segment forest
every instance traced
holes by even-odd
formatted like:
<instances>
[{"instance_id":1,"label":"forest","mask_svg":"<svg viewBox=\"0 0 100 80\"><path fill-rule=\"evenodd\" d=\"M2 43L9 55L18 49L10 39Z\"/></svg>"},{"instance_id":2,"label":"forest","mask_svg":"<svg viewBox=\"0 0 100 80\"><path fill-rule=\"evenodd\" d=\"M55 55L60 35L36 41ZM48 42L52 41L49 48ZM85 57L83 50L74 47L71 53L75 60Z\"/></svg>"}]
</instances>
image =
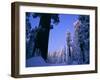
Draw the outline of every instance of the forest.
<instances>
[{"instance_id":1,"label":"forest","mask_svg":"<svg viewBox=\"0 0 100 80\"><path fill-rule=\"evenodd\" d=\"M65 43L62 48L51 52L51 51L47 50L49 49L49 44L50 36L49 38L50 32L51 30L55 29L55 26L53 25L59 25L61 21L60 16L60 14L41 13L26 12L26 67L43 66L52 66L69 65L73 65L88 64L90 63L89 56L90 58L89 50L90 44L89 37L90 20L89 15L77 15L77 18L72 25L73 25L73 32L67 31L67 29L66 27L65 40L64 38ZM34 23L32 26L32 19L29 18L31 18L36 19L37 17L39 18L38 22L38 26L34 26L33 28ZM56 45L55 43L54 45ZM60 35L60 32L59 33Z\"/></svg>"}]
</instances>

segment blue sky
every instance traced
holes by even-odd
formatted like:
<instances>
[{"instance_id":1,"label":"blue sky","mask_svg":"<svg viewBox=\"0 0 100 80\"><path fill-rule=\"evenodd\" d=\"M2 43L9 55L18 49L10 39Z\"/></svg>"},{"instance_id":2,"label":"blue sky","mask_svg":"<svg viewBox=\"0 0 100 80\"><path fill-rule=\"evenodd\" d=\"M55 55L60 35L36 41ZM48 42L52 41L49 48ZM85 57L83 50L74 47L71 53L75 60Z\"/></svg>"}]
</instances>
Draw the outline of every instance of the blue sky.
<instances>
[{"instance_id":1,"label":"blue sky","mask_svg":"<svg viewBox=\"0 0 100 80\"><path fill-rule=\"evenodd\" d=\"M66 32L70 32L72 37L74 33L74 28L73 23L77 20L78 16L79 15L67 14L59 14L59 17L60 21L58 25L53 25L54 28L50 31L49 39L48 52L54 52L55 50L59 50L63 48L67 43L66 42ZM35 18L32 18L32 14L30 18L31 26L33 27L34 29L34 27L39 25L39 17Z\"/></svg>"},{"instance_id":2,"label":"blue sky","mask_svg":"<svg viewBox=\"0 0 100 80\"><path fill-rule=\"evenodd\" d=\"M64 45L65 47L67 43L66 42L66 33L68 32L72 33L71 34L72 37L74 33L74 28L73 23L77 20L78 16L76 15L65 14L61 14L60 16L59 14L60 22L59 24L54 26L54 27L55 28L50 31L49 42L48 52L52 52L56 50L62 50L60 49L64 48Z\"/></svg>"}]
</instances>

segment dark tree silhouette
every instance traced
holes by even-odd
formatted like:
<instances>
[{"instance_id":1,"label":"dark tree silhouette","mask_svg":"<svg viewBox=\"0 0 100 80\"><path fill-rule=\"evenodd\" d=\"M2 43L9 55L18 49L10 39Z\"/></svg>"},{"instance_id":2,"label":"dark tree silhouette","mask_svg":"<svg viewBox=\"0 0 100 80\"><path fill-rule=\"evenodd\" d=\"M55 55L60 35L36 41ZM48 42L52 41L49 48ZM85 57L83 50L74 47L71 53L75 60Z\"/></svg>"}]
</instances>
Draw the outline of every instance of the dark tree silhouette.
<instances>
[{"instance_id":1,"label":"dark tree silhouette","mask_svg":"<svg viewBox=\"0 0 100 80\"><path fill-rule=\"evenodd\" d=\"M51 19L54 21L52 22L56 24L59 23L59 18L58 14L54 14L42 13L33 13L33 18L40 17L40 19L39 26L37 34L35 41L35 45L33 49L33 56L36 50L36 49L40 49L39 50L41 54L41 55L44 59L45 61L47 58L48 49L48 45L49 35L50 29L53 29L53 26L51 26Z\"/></svg>"},{"instance_id":2,"label":"dark tree silhouette","mask_svg":"<svg viewBox=\"0 0 100 80\"><path fill-rule=\"evenodd\" d=\"M26 12L26 38L28 39L29 38L29 34L31 30L31 24L29 20L30 14L31 13Z\"/></svg>"},{"instance_id":3,"label":"dark tree silhouette","mask_svg":"<svg viewBox=\"0 0 100 80\"><path fill-rule=\"evenodd\" d=\"M28 12L26 12L26 59L30 57L31 55L30 47L31 48L30 42L30 38L31 28L31 24L29 20L30 16L30 13Z\"/></svg>"}]
</instances>

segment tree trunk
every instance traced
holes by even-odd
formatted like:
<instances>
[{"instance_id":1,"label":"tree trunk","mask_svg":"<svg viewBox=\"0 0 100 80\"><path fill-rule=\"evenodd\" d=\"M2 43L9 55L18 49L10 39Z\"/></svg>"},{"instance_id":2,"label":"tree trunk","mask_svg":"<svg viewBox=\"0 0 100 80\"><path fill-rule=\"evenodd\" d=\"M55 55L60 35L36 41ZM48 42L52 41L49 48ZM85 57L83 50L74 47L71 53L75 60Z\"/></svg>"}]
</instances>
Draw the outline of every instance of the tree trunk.
<instances>
[{"instance_id":1,"label":"tree trunk","mask_svg":"<svg viewBox=\"0 0 100 80\"><path fill-rule=\"evenodd\" d=\"M39 26L42 30L42 32L40 38L40 43L41 47L40 45L41 55L44 59L45 61L47 59L48 47L49 34L50 30L51 16L50 14L42 14L40 18L40 21Z\"/></svg>"}]
</instances>

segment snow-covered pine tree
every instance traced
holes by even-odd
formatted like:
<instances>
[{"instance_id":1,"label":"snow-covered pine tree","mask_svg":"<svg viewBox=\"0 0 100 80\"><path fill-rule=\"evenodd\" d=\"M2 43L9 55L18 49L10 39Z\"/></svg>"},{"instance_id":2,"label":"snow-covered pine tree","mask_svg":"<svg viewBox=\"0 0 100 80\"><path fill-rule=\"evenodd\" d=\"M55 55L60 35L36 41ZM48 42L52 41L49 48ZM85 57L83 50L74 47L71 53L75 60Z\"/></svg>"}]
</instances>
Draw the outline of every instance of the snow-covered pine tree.
<instances>
[{"instance_id":1,"label":"snow-covered pine tree","mask_svg":"<svg viewBox=\"0 0 100 80\"><path fill-rule=\"evenodd\" d=\"M90 23L89 19L89 15L80 15L79 18L80 23L81 22L79 34L80 34L79 38L81 51L82 51L83 63L85 64L89 64L89 54L90 56L89 51L89 30L90 24L88 23Z\"/></svg>"},{"instance_id":2,"label":"snow-covered pine tree","mask_svg":"<svg viewBox=\"0 0 100 80\"><path fill-rule=\"evenodd\" d=\"M74 31L73 44L73 65L74 63L77 64L82 64L83 62L82 58L82 54L80 46L80 41L79 40L80 32L79 34L81 22L78 20L74 23Z\"/></svg>"},{"instance_id":3,"label":"snow-covered pine tree","mask_svg":"<svg viewBox=\"0 0 100 80\"><path fill-rule=\"evenodd\" d=\"M75 29L73 42L73 46L74 58L73 57L74 61L78 62L78 64L88 64L89 62L89 16L87 15L80 15L78 18L78 19L74 24Z\"/></svg>"}]
</instances>

